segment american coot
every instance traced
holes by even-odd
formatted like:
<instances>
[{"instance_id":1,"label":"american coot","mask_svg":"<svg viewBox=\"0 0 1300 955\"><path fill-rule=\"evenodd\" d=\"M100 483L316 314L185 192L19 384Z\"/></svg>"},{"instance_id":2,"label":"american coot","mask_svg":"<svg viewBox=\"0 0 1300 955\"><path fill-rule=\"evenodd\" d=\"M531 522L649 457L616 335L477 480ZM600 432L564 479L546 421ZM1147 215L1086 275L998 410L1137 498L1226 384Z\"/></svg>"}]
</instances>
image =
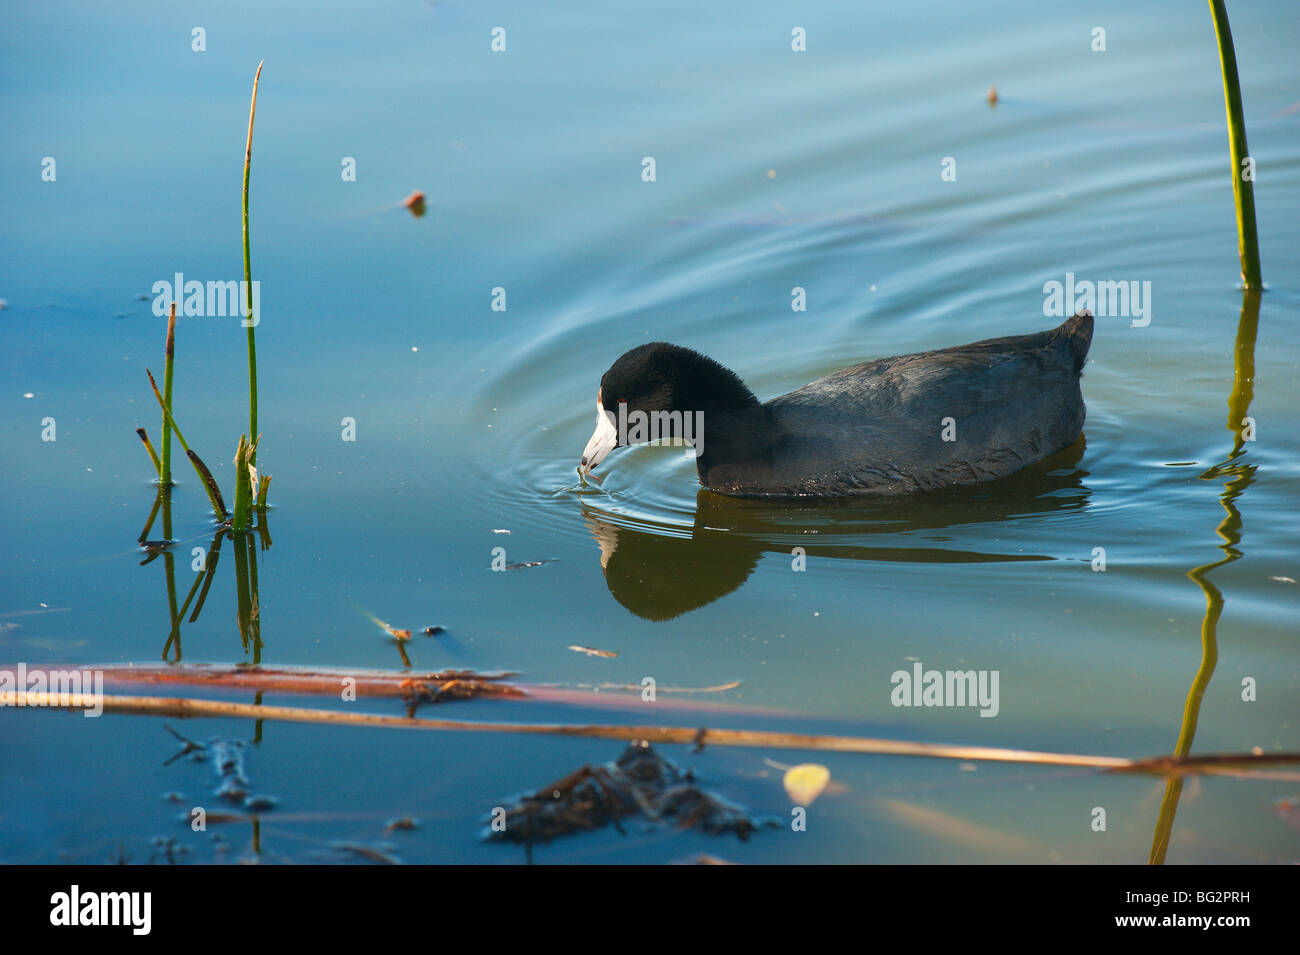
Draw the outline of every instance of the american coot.
<instances>
[{"instance_id":1,"label":"american coot","mask_svg":"<svg viewBox=\"0 0 1300 955\"><path fill-rule=\"evenodd\" d=\"M1003 477L1074 444L1086 418L1079 380L1093 335L1093 315L1082 311L1052 330L867 362L844 369L762 404L735 373L696 351L662 342L643 344L623 354L602 377L597 399L597 427L584 452L580 470L594 469L616 447L659 438L682 438L694 444L699 481L714 492L745 497L834 497L862 494L892 494L983 482Z\"/></svg>"}]
</instances>

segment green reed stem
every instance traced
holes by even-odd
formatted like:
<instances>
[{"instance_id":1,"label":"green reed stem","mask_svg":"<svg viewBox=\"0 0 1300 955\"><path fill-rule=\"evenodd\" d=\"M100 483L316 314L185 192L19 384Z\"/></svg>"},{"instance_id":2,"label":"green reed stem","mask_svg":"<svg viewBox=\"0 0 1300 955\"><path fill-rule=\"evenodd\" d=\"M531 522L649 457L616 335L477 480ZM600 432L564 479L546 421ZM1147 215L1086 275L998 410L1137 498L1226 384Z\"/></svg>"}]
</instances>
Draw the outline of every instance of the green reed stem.
<instances>
[{"instance_id":1,"label":"green reed stem","mask_svg":"<svg viewBox=\"0 0 1300 955\"><path fill-rule=\"evenodd\" d=\"M249 633L254 655L252 663L260 663L260 652L262 645L260 634L260 605L257 562L257 550L253 534L246 534L244 541L236 537L235 546L246 546L248 555L248 576L250 596L250 611L248 623Z\"/></svg>"},{"instance_id":2,"label":"green reed stem","mask_svg":"<svg viewBox=\"0 0 1300 955\"><path fill-rule=\"evenodd\" d=\"M206 466L200 469L201 462L195 453L191 451L180 430L169 410L150 370L146 369L153 392L163 412L165 432L174 431L179 442L194 466L195 471L206 490L218 520L223 520L226 514L224 503L220 501L218 492L214 497L214 486L209 473L205 479Z\"/></svg>"},{"instance_id":3,"label":"green reed stem","mask_svg":"<svg viewBox=\"0 0 1300 955\"><path fill-rule=\"evenodd\" d=\"M147 520L138 537L137 542L141 544L145 543L149 536L149 533L158 514L161 504L163 495L167 490L160 486L150 513Z\"/></svg>"},{"instance_id":4,"label":"green reed stem","mask_svg":"<svg viewBox=\"0 0 1300 955\"><path fill-rule=\"evenodd\" d=\"M219 529L215 535L207 555L206 568L203 585L190 618L190 622L196 621L205 603L217 566L220 554L220 549L225 530Z\"/></svg>"},{"instance_id":5,"label":"green reed stem","mask_svg":"<svg viewBox=\"0 0 1300 955\"><path fill-rule=\"evenodd\" d=\"M224 518L228 512L226 508L218 485L206 465L192 449L186 449L187 456L206 487L211 502L220 518Z\"/></svg>"},{"instance_id":6,"label":"green reed stem","mask_svg":"<svg viewBox=\"0 0 1300 955\"><path fill-rule=\"evenodd\" d=\"M258 87L263 63L259 62L254 82L247 133L243 187L243 245L245 280L245 316L247 335L249 381L249 436L258 436L258 415L255 331L254 322L261 318L253 315L251 265L249 230L249 192L251 161L251 152ZM249 463L255 463L255 449Z\"/></svg>"},{"instance_id":7,"label":"green reed stem","mask_svg":"<svg viewBox=\"0 0 1300 955\"><path fill-rule=\"evenodd\" d=\"M248 530L251 495L251 483L248 468L251 451L246 435L241 435L240 441L234 461L236 483L234 509L232 517L232 530L239 532Z\"/></svg>"},{"instance_id":8,"label":"green reed stem","mask_svg":"<svg viewBox=\"0 0 1300 955\"><path fill-rule=\"evenodd\" d=\"M1262 288L1262 282L1253 191L1253 167L1249 180L1242 162L1249 158L1236 57L1224 0L1209 0L1219 51L1223 79L1233 173L1233 183L1243 284L1248 289Z\"/></svg>"},{"instance_id":9,"label":"green reed stem","mask_svg":"<svg viewBox=\"0 0 1300 955\"><path fill-rule=\"evenodd\" d=\"M231 538L235 567L237 607L237 625L241 639L242 647L246 654L250 647L250 621L252 614L252 602L248 576L249 551L245 544L244 535L236 535Z\"/></svg>"},{"instance_id":10,"label":"green reed stem","mask_svg":"<svg viewBox=\"0 0 1300 955\"><path fill-rule=\"evenodd\" d=\"M148 452L156 472L160 481L162 476L162 470L160 460L149 438L145 429L142 427L135 430Z\"/></svg>"},{"instance_id":11,"label":"green reed stem","mask_svg":"<svg viewBox=\"0 0 1300 955\"><path fill-rule=\"evenodd\" d=\"M163 393L163 405L164 415L161 448L160 481L165 486L169 486L173 483L171 473L171 429L166 425L172 409L174 364L174 347L176 312L175 300L170 308L167 328Z\"/></svg>"},{"instance_id":12,"label":"green reed stem","mask_svg":"<svg viewBox=\"0 0 1300 955\"><path fill-rule=\"evenodd\" d=\"M179 620L175 579L175 556L169 547L163 554L169 615L171 630L163 652L165 660L169 648L173 642L179 643ZM172 541L172 520L170 490L165 490L162 510L163 532L165 540ZM179 646L175 660L180 661Z\"/></svg>"},{"instance_id":13,"label":"green reed stem","mask_svg":"<svg viewBox=\"0 0 1300 955\"><path fill-rule=\"evenodd\" d=\"M1234 433L1234 444L1230 458L1238 456L1242 451L1247 440L1245 435L1246 421L1253 398L1253 388L1255 376L1255 352L1262 292L1258 289L1249 289L1244 292L1234 352L1234 385L1228 399L1228 419L1226 427Z\"/></svg>"}]
</instances>

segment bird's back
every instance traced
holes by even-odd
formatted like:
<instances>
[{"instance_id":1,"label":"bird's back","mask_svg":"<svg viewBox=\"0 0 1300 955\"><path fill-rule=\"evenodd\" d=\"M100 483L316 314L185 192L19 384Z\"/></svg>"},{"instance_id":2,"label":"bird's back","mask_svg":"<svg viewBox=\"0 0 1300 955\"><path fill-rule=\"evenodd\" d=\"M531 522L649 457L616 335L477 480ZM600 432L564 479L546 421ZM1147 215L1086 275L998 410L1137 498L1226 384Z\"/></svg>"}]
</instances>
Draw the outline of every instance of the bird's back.
<instances>
[{"instance_id":1,"label":"bird's back","mask_svg":"<svg viewBox=\"0 0 1300 955\"><path fill-rule=\"evenodd\" d=\"M766 403L778 435L769 462L718 466L702 477L712 489L731 494L836 496L857 493L900 493L949 485L978 483L1004 476L1073 444L1081 432L1085 413L1079 382L1093 332L1093 316L1082 312L1051 331L982 341L962 346L876 360L843 369Z\"/></svg>"}]
</instances>

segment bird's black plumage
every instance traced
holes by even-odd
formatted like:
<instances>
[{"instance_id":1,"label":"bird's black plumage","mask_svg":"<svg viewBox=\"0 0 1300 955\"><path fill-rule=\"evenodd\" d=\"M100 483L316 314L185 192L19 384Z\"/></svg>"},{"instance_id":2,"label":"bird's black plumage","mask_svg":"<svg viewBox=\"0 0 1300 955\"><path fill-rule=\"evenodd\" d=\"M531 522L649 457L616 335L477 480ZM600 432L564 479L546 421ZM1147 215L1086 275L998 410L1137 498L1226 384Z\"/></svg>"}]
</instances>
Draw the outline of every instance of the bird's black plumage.
<instances>
[{"instance_id":1,"label":"bird's black plumage","mask_svg":"<svg viewBox=\"0 0 1300 955\"><path fill-rule=\"evenodd\" d=\"M606 410L625 402L627 411L703 413L704 433L697 468L703 485L722 494L775 497L892 494L987 481L1006 476L1075 443L1086 417L1079 379L1092 339L1093 317L1085 311L1052 330L860 363L761 404L736 374L696 351L661 342L639 346L622 355L602 378L601 393Z\"/></svg>"}]
</instances>

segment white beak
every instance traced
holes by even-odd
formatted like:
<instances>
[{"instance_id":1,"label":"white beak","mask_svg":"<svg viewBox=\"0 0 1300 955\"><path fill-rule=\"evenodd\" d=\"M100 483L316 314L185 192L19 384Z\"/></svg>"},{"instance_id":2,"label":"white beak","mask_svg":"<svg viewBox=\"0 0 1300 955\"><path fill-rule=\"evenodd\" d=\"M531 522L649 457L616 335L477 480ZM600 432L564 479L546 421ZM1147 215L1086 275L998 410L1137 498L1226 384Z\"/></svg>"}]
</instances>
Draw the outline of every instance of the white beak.
<instances>
[{"instance_id":1,"label":"white beak","mask_svg":"<svg viewBox=\"0 0 1300 955\"><path fill-rule=\"evenodd\" d=\"M618 445L618 435L614 413L605 410L598 400L597 407L597 422L595 430L584 450L581 461L581 467L591 471Z\"/></svg>"}]
</instances>

